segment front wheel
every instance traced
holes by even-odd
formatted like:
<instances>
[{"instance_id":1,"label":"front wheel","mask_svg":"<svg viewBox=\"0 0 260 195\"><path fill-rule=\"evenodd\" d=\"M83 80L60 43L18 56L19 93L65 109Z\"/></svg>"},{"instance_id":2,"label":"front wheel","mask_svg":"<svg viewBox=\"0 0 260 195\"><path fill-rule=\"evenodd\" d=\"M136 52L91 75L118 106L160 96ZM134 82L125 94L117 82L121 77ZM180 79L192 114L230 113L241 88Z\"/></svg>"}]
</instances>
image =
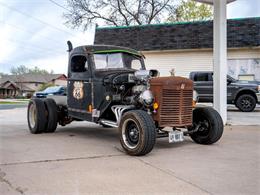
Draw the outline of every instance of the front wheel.
<instances>
[{"instance_id":1,"label":"front wheel","mask_svg":"<svg viewBox=\"0 0 260 195\"><path fill-rule=\"evenodd\" d=\"M256 100L252 95L248 94L244 94L240 96L237 99L235 104L238 109L243 112L250 112L254 110L256 106Z\"/></svg>"},{"instance_id":2,"label":"front wheel","mask_svg":"<svg viewBox=\"0 0 260 195\"><path fill-rule=\"evenodd\" d=\"M145 111L139 110L132 110L134 111L129 111L124 114L120 122L119 130L120 134L120 140L121 144L124 149L129 155L138 156L144 155L150 152L153 148L155 143L156 137L156 128L154 124L154 122L151 116L146 113Z\"/></svg>"},{"instance_id":3,"label":"front wheel","mask_svg":"<svg viewBox=\"0 0 260 195\"><path fill-rule=\"evenodd\" d=\"M194 131L190 136L196 143L208 145L217 142L221 137L223 133L223 122L221 117L217 111L212 108L208 107L200 107L202 108L197 108L193 110L193 128L192 128L188 130ZM193 130L196 129L196 131Z\"/></svg>"}]
</instances>

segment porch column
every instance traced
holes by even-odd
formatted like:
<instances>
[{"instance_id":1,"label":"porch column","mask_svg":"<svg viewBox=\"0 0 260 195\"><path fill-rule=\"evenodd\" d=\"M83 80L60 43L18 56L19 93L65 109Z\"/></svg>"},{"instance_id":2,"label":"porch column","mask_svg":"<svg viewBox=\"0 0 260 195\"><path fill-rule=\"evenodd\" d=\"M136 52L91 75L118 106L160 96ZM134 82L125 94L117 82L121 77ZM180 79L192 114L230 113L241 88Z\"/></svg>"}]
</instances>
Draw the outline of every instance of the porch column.
<instances>
[{"instance_id":1,"label":"porch column","mask_svg":"<svg viewBox=\"0 0 260 195\"><path fill-rule=\"evenodd\" d=\"M213 41L213 64L214 76L213 80L214 90L214 96L213 103L214 107L220 114L223 120L224 124L226 124L227 120L227 34L226 5L226 0L214 0L214 25L213 32L214 36Z\"/></svg>"}]
</instances>

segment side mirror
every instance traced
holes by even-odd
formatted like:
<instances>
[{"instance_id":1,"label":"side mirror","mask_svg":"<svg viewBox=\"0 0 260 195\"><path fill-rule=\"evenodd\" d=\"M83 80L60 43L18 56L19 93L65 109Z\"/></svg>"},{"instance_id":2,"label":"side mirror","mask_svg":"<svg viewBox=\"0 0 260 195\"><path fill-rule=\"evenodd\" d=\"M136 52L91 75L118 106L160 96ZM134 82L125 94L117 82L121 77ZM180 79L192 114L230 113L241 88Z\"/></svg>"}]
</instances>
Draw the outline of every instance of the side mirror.
<instances>
[{"instance_id":1,"label":"side mirror","mask_svg":"<svg viewBox=\"0 0 260 195\"><path fill-rule=\"evenodd\" d=\"M228 78L227 81L227 83L228 85L232 83L232 80Z\"/></svg>"}]
</instances>

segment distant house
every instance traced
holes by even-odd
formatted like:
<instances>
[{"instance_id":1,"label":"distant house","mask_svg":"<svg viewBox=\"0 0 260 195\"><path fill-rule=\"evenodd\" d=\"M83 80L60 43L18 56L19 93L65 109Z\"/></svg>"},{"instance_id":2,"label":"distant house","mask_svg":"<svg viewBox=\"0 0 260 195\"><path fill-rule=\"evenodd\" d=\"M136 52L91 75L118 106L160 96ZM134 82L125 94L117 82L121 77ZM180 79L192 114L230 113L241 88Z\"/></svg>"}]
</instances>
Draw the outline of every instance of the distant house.
<instances>
[{"instance_id":1,"label":"distant house","mask_svg":"<svg viewBox=\"0 0 260 195\"><path fill-rule=\"evenodd\" d=\"M0 80L0 98L10 97L14 97L20 95L32 94L33 92L37 91L42 84L46 84L51 83L49 84L65 86L67 85L67 79L66 75L62 74L23 74L21 75L6 75L1 77Z\"/></svg>"},{"instance_id":2,"label":"distant house","mask_svg":"<svg viewBox=\"0 0 260 195\"><path fill-rule=\"evenodd\" d=\"M147 68L152 69L158 69L162 76L170 75L170 72L174 69L175 74L181 76L188 76L191 71L199 71L203 70L208 71L213 69L213 21L198 21L196 22L168 23L164 24L114 27L101 27L96 29L95 40L95 44L99 44L118 45L133 48L142 52L146 58L145 60ZM228 60L228 73L232 76L238 79L242 75L254 75L255 80L260 80L260 17L254 18L232 19L227 21L227 46L228 50L227 54Z\"/></svg>"}]
</instances>

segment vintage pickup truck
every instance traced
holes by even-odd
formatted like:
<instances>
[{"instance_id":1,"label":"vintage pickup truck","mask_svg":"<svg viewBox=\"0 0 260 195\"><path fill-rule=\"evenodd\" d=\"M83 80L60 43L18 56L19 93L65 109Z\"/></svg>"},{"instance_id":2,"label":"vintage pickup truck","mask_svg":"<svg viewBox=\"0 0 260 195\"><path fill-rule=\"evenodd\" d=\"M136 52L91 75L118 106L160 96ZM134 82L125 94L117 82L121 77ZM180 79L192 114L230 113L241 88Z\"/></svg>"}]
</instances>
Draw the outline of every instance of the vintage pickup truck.
<instances>
[{"instance_id":1,"label":"vintage pickup truck","mask_svg":"<svg viewBox=\"0 0 260 195\"><path fill-rule=\"evenodd\" d=\"M74 121L87 121L99 124L105 127L111 127L118 128L121 145L128 155L144 155L148 153L153 149L156 139L160 137L168 137L170 142L176 142L183 141L183 135L190 136L196 143L203 144L212 144L216 142L221 138L223 131L223 124L222 119L218 112L212 108L194 108L197 99L196 94L193 89L193 84L192 80L181 77L159 77L158 70L146 70L144 62L144 56L139 52L132 49L118 46L102 45L81 46L73 49L72 45L69 41L69 52L67 96L57 96L53 95L46 98L34 98L29 101L27 119L30 132L34 134L47 132L48 133L55 132L58 123L63 126Z\"/></svg>"}]
</instances>

